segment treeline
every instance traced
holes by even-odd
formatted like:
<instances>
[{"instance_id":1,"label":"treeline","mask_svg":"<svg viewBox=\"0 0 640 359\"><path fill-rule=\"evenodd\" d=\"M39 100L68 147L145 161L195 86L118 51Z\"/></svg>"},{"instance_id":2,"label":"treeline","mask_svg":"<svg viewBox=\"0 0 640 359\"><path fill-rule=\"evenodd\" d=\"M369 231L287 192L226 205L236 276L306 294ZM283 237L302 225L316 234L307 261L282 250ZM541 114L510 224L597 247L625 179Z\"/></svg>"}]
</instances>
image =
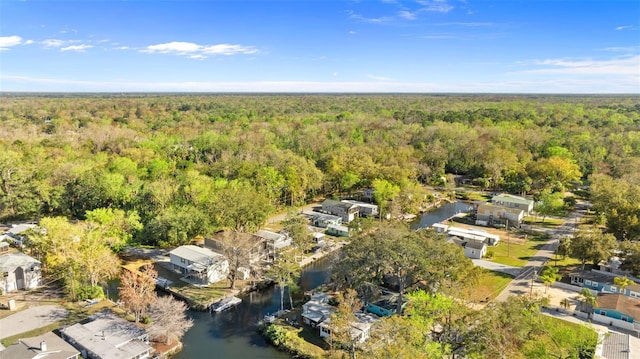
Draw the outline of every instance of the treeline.
<instances>
[{"instance_id":1,"label":"treeline","mask_svg":"<svg viewBox=\"0 0 640 359\"><path fill-rule=\"evenodd\" d=\"M636 96L496 96L358 95L222 95L41 96L7 95L0 98L0 221L31 219L60 215L85 220L87 211L103 208L118 209L139 217L142 226L131 239L144 244L174 246L224 227L250 231L262 225L269 214L285 206L297 206L315 197L344 195L368 187L377 188L383 207L397 198L417 198L422 184L451 185L451 174L469 176L478 186L516 193L560 192L596 175L635 185L640 184L640 99ZM416 203L402 200L400 212L414 211Z\"/></svg>"}]
</instances>

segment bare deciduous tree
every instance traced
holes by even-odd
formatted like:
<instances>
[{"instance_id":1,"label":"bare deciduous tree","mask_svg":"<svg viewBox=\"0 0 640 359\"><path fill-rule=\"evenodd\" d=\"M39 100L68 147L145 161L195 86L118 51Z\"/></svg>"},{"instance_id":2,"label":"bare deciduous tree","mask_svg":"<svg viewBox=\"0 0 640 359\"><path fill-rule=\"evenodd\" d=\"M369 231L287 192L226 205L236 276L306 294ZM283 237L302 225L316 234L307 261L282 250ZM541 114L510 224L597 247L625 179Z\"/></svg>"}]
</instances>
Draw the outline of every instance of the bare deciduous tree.
<instances>
[{"instance_id":1,"label":"bare deciduous tree","mask_svg":"<svg viewBox=\"0 0 640 359\"><path fill-rule=\"evenodd\" d=\"M185 315L188 308L185 302L175 299L171 296L161 296L149 307L149 316L152 321L152 325L147 329L151 337L156 340L164 339L165 344L171 344L172 340L179 340L193 325L193 320Z\"/></svg>"},{"instance_id":2,"label":"bare deciduous tree","mask_svg":"<svg viewBox=\"0 0 640 359\"><path fill-rule=\"evenodd\" d=\"M126 309L132 312L135 316L135 320L139 321L146 312L148 306L156 301L155 284L155 280L157 277L157 273L151 264L148 264L143 267L141 272L124 270L120 278L121 282L119 289L120 297Z\"/></svg>"}]
</instances>

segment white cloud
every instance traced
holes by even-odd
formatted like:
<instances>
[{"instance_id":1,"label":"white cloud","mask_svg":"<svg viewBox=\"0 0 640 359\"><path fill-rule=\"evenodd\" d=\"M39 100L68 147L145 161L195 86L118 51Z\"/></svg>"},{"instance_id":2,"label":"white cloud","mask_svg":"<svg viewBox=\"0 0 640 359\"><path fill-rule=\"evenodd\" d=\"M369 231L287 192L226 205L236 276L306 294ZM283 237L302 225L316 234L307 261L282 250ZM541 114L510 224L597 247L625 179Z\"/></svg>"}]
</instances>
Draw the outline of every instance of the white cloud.
<instances>
[{"instance_id":1,"label":"white cloud","mask_svg":"<svg viewBox=\"0 0 640 359\"><path fill-rule=\"evenodd\" d=\"M94 47L91 45L86 45L82 44L84 45L73 45L65 47L60 49L60 51L75 51L82 52L85 50Z\"/></svg>"},{"instance_id":2,"label":"white cloud","mask_svg":"<svg viewBox=\"0 0 640 359\"><path fill-rule=\"evenodd\" d=\"M220 44L216 45L208 46L203 47L202 52L207 54L222 55L249 54L253 54L257 52L256 48L238 45L226 44Z\"/></svg>"},{"instance_id":3,"label":"white cloud","mask_svg":"<svg viewBox=\"0 0 640 359\"><path fill-rule=\"evenodd\" d=\"M630 75L640 77L640 55L634 55L632 56L620 57L612 59L602 60L582 59L584 60L558 59L535 60L528 62L538 68L531 69L519 72L545 74L576 74L588 76L593 75Z\"/></svg>"},{"instance_id":4,"label":"white cloud","mask_svg":"<svg viewBox=\"0 0 640 359\"><path fill-rule=\"evenodd\" d=\"M620 31L621 30L629 30L634 29L634 26L632 25L627 25L623 26L620 26L616 27L616 30Z\"/></svg>"},{"instance_id":5,"label":"white cloud","mask_svg":"<svg viewBox=\"0 0 640 359\"><path fill-rule=\"evenodd\" d=\"M180 82L139 82L117 81L86 81L67 79L39 78L0 74L5 91L17 91L24 90L24 84L29 84L30 91L112 91L116 92L131 91L200 92L335 92L341 93L346 92L373 93L385 92L412 93L436 93L440 92L471 93L564 93L568 94L611 93L639 93L637 79L626 77L591 79L579 79L523 80L449 83L415 82L343 82L339 81L325 82L303 81L263 81L229 82L188 81Z\"/></svg>"},{"instance_id":6,"label":"white cloud","mask_svg":"<svg viewBox=\"0 0 640 359\"><path fill-rule=\"evenodd\" d=\"M22 44L25 45L29 45L34 43L34 41L32 40L27 40Z\"/></svg>"},{"instance_id":7,"label":"white cloud","mask_svg":"<svg viewBox=\"0 0 640 359\"><path fill-rule=\"evenodd\" d=\"M195 43L185 42L168 42L170 43L165 43L148 46L140 52L151 53L173 54L185 56L194 59L202 59L206 58L206 55L225 55L248 54L253 54L259 51L253 47L231 44L201 45Z\"/></svg>"},{"instance_id":8,"label":"white cloud","mask_svg":"<svg viewBox=\"0 0 640 359\"><path fill-rule=\"evenodd\" d=\"M6 49L13 46L20 45L22 42L22 38L19 36L14 36L16 35L12 36L0 37L0 49Z\"/></svg>"},{"instance_id":9,"label":"white cloud","mask_svg":"<svg viewBox=\"0 0 640 359\"><path fill-rule=\"evenodd\" d=\"M415 20L416 18L416 14L412 12L406 10L402 10L398 12L398 16L405 19L410 20Z\"/></svg>"},{"instance_id":10,"label":"white cloud","mask_svg":"<svg viewBox=\"0 0 640 359\"><path fill-rule=\"evenodd\" d=\"M353 35L357 34L357 32L352 30L348 32L348 34Z\"/></svg>"},{"instance_id":11,"label":"white cloud","mask_svg":"<svg viewBox=\"0 0 640 359\"><path fill-rule=\"evenodd\" d=\"M183 54L197 51L203 47L194 43L182 42L170 42L161 44L147 46L147 48L142 51L152 53L156 52L163 53L178 53Z\"/></svg>"},{"instance_id":12,"label":"white cloud","mask_svg":"<svg viewBox=\"0 0 640 359\"><path fill-rule=\"evenodd\" d=\"M114 48L116 50L127 50L131 48L128 46L119 46Z\"/></svg>"},{"instance_id":13,"label":"white cloud","mask_svg":"<svg viewBox=\"0 0 640 359\"><path fill-rule=\"evenodd\" d=\"M420 10L422 11L446 13L450 11L454 8L452 5L448 4L447 0L433 0L431 1L425 0L417 2L423 6Z\"/></svg>"},{"instance_id":14,"label":"white cloud","mask_svg":"<svg viewBox=\"0 0 640 359\"><path fill-rule=\"evenodd\" d=\"M393 79L386 77L369 74L364 75L368 78L378 81L394 81Z\"/></svg>"},{"instance_id":15,"label":"white cloud","mask_svg":"<svg viewBox=\"0 0 640 359\"><path fill-rule=\"evenodd\" d=\"M61 47L74 42L77 42L77 40L70 40L50 39L46 39L41 42L42 45L46 48L56 48Z\"/></svg>"}]
</instances>

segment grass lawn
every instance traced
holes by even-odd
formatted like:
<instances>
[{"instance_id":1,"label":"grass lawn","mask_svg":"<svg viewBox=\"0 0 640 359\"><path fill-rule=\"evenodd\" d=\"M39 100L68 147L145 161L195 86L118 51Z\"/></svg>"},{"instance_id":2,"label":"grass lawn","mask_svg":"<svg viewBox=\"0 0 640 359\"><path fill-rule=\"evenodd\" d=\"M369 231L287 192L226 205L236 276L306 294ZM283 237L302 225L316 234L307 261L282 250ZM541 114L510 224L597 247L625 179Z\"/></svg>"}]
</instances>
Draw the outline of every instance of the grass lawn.
<instances>
[{"instance_id":1,"label":"grass lawn","mask_svg":"<svg viewBox=\"0 0 640 359\"><path fill-rule=\"evenodd\" d=\"M526 241L518 241L518 243L510 243L508 238L504 238L494 247L489 247L487 251L489 253L493 253L491 260L497 263L518 267L522 267L526 265L527 261L545 244L548 239L546 235L537 233L532 235L528 235Z\"/></svg>"},{"instance_id":2,"label":"grass lawn","mask_svg":"<svg viewBox=\"0 0 640 359\"><path fill-rule=\"evenodd\" d=\"M507 274L488 270L483 270L482 274L478 283L472 290L469 300L473 302L479 302L484 301L488 296L490 300L494 298L512 281L513 277Z\"/></svg>"},{"instance_id":3,"label":"grass lawn","mask_svg":"<svg viewBox=\"0 0 640 359\"><path fill-rule=\"evenodd\" d=\"M547 228L553 228L561 225L564 223L565 219L558 218L554 218L546 217L543 222L541 216L535 217L528 216L523 219L523 224L539 226Z\"/></svg>"}]
</instances>

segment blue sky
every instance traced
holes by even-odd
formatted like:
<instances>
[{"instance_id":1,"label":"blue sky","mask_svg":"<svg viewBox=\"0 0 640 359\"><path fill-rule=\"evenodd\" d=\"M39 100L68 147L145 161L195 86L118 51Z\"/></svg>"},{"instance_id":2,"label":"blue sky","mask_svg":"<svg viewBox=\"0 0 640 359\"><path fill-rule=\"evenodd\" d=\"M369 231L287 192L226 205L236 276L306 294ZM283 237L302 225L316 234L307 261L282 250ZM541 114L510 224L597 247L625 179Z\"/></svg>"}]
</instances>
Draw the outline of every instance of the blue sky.
<instances>
[{"instance_id":1,"label":"blue sky","mask_svg":"<svg viewBox=\"0 0 640 359\"><path fill-rule=\"evenodd\" d=\"M640 1L634 0L426 0L410 1L378 0L220 1L155 1L147 0L111 1L3 0L0 4L0 91L127 91L338 92L473 92L530 93L640 93Z\"/></svg>"}]
</instances>

